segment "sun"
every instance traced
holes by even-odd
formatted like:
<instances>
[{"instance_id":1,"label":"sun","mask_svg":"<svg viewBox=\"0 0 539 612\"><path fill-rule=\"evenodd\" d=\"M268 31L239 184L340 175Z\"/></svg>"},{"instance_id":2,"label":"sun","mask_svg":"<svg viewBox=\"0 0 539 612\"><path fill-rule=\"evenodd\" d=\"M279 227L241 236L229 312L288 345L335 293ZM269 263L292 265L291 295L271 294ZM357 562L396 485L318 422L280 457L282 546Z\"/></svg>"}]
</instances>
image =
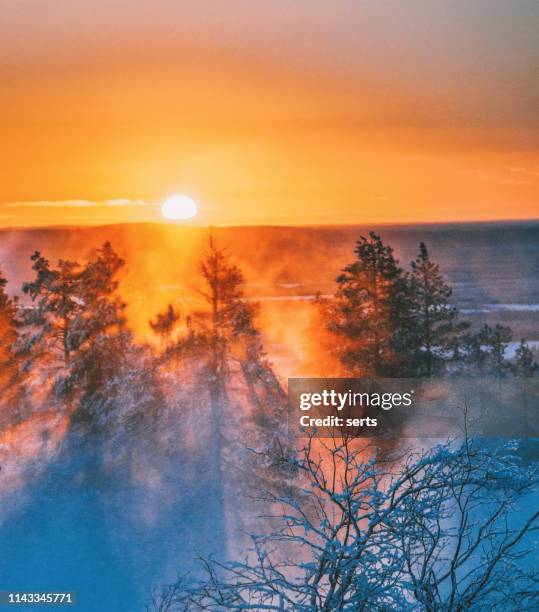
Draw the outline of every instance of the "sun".
<instances>
[{"instance_id":1,"label":"sun","mask_svg":"<svg viewBox=\"0 0 539 612\"><path fill-rule=\"evenodd\" d=\"M170 220L185 220L190 219L196 216L198 212L198 207L195 201L189 197L184 195L173 195L165 200L161 208L161 213L164 218Z\"/></svg>"}]
</instances>

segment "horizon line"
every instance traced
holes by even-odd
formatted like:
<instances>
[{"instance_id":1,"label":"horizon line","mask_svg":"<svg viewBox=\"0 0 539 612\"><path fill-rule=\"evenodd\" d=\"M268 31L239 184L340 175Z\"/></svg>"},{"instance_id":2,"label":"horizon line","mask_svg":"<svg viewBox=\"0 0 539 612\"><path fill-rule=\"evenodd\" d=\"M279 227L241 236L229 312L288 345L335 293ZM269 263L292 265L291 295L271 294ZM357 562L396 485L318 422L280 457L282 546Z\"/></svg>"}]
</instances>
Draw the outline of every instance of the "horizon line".
<instances>
[{"instance_id":1,"label":"horizon line","mask_svg":"<svg viewBox=\"0 0 539 612\"><path fill-rule=\"evenodd\" d=\"M260 228L264 227L273 228L302 228L347 227L372 225L381 226L397 226L401 227L422 226L476 225L481 224L504 224L535 223L539 222L539 217L484 219L429 221L368 221L346 222L326 222L298 223L289 222L261 223L196 224L166 221L127 221L108 223L58 224L36 225L12 225L0 226L0 231L79 229L136 225L156 225L187 229L236 228Z\"/></svg>"}]
</instances>

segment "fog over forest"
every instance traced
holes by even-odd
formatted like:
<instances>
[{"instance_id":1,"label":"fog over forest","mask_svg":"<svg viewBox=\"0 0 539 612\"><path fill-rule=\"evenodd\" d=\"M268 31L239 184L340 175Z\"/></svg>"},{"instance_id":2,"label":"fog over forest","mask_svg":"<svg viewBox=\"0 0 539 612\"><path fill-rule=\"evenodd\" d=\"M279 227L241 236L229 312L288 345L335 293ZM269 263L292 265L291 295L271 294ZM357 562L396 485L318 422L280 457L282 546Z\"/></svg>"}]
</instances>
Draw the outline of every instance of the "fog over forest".
<instances>
[{"instance_id":1,"label":"fog over forest","mask_svg":"<svg viewBox=\"0 0 539 612\"><path fill-rule=\"evenodd\" d=\"M384 609L443 609L503 609L509 600L507 577L522 586L516 599L522 607L538 602L528 548L536 520L537 448L533 441L416 441L387 441L337 440L333 449L316 440L305 449L286 431L287 379L291 376L340 376L382 378L452 379L460 376L525 381L535 407L539 305L539 225L535 223L447 225L443 226L194 228L140 225L0 231L0 332L1 336L0 463L0 576L15 589L76 591L80 610L225 610L251 602L283 610ZM452 560L463 586L456 589L441 560L461 537L469 547ZM440 531L429 556L420 556L434 524ZM478 533L487 533L488 551L474 543ZM466 528L449 518L459 506ZM372 574L373 554L386 569ZM362 512L371 526L365 532L357 524ZM484 500L482 511L471 502L474 494Z\"/></svg>"}]
</instances>

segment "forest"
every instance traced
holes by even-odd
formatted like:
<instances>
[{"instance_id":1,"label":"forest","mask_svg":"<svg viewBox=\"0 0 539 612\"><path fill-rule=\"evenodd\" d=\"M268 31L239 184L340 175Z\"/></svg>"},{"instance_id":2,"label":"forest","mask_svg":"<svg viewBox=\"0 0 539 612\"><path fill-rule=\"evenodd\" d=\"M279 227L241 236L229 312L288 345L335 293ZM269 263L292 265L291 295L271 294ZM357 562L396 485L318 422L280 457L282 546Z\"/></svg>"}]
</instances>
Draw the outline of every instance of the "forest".
<instances>
[{"instance_id":1,"label":"forest","mask_svg":"<svg viewBox=\"0 0 539 612\"><path fill-rule=\"evenodd\" d=\"M298 445L286 429L287 384L268 357L265 331L257 301L245 296L245 278L226 245L219 244L210 232L194 283L191 307L174 300L162 311L147 313L148 339L140 340L129 326L129 301L121 291L125 261L109 241L94 249L84 261L50 260L38 250L31 255L32 276L11 292L8 279L0 273L0 486L3 501L0 519L1 574L20 584L24 573L35 577L35 589L77 583L82 609L101 609L98 603L105 593L111 610L345 610L529 610L539 605L538 572L532 552L537 525L538 452L534 440L460 439L393 443L341 438ZM424 242L406 268L377 233L360 235L348 264L335 272L334 292L313 299L307 328L317 347L309 357L309 372L323 377L418 378L492 377L525 379L531 390L539 374L534 352L523 338L510 358L506 347L515 339L509 325L469 324L452 301L452 289ZM20 552L24 544L40 552L29 559ZM49 569L68 558L71 570ZM36 534L29 527L37 520L41 526ZM85 564L88 570L83 578L77 570Z\"/></svg>"}]
</instances>

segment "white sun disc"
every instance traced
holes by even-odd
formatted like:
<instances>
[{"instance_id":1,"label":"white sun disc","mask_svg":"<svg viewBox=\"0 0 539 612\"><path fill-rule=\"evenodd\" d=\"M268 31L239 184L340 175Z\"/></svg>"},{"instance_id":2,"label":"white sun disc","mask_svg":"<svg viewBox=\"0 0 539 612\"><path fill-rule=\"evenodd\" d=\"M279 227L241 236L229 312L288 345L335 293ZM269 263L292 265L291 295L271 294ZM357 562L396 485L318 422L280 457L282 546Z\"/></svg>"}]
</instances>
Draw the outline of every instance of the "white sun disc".
<instances>
[{"instance_id":1,"label":"white sun disc","mask_svg":"<svg viewBox=\"0 0 539 612\"><path fill-rule=\"evenodd\" d=\"M192 218L198 213L198 206L192 198L184 195L173 195L165 200L161 209L161 213L164 218L171 220L184 220Z\"/></svg>"}]
</instances>

